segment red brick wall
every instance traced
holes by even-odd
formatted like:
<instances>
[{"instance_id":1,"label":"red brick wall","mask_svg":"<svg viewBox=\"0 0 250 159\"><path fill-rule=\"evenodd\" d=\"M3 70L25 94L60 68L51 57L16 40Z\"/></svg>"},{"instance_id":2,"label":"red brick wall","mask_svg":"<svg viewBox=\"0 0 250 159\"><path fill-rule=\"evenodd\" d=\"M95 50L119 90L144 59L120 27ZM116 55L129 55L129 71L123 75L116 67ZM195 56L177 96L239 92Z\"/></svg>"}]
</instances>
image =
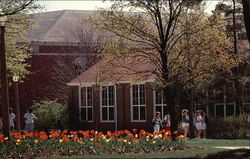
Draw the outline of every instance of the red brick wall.
<instances>
[{"instance_id":1,"label":"red brick wall","mask_svg":"<svg viewBox=\"0 0 250 159\"><path fill-rule=\"evenodd\" d=\"M40 46L39 50L40 50L39 54L33 54L27 62L32 66L30 68L31 74L27 75L23 83L19 83L19 88L20 110L20 115L22 118L28 108L32 106L33 101L37 101L47 99L52 99L50 100L58 99L61 101L67 101L64 96L63 98L55 93L62 85L57 82L53 79L53 68L56 62L55 62L59 57L67 64L69 68L74 68L73 62L77 56L63 55L65 56L53 55L43 55L40 53L63 53L78 52L82 53L83 52L90 53L90 56L87 56L88 61L87 68L93 65L96 60L96 56L94 55L94 51L89 48L85 47L85 48L77 46ZM10 96L10 107L15 108L14 97L14 90L11 86L9 90ZM24 120L25 119L21 118L22 129L24 125ZM66 98L68 98L66 94ZM69 82L71 81L66 81Z\"/></svg>"},{"instance_id":2,"label":"red brick wall","mask_svg":"<svg viewBox=\"0 0 250 159\"><path fill-rule=\"evenodd\" d=\"M130 100L130 84L117 84L116 87L117 117L117 130L131 129L135 128L140 129L144 129L150 131L152 131L151 123L153 116L153 91L152 87L150 83L146 83L146 122L131 122L131 115L130 110L131 112L130 105L131 105ZM93 112L94 118L94 122L90 122L86 124L84 128L87 129L92 129L100 131L107 131L109 130L114 131L115 129L115 122L111 123L104 122L100 122L100 99L99 90L96 86L95 88L94 95L93 100L94 98L94 104L93 108L94 114Z\"/></svg>"}]
</instances>

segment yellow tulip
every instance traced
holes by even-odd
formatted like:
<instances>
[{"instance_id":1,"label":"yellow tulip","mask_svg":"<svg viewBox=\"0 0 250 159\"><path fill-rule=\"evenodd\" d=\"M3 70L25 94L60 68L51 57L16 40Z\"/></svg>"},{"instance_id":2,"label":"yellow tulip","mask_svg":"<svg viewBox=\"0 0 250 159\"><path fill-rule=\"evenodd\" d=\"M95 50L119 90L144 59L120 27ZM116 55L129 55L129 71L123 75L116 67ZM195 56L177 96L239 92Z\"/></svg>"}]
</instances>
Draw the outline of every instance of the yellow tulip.
<instances>
[{"instance_id":1,"label":"yellow tulip","mask_svg":"<svg viewBox=\"0 0 250 159\"><path fill-rule=\"evenodd\" d=\"M34 140L34 142L36 145L39 141L40 140Z\"/></svg>"}]
</instances>

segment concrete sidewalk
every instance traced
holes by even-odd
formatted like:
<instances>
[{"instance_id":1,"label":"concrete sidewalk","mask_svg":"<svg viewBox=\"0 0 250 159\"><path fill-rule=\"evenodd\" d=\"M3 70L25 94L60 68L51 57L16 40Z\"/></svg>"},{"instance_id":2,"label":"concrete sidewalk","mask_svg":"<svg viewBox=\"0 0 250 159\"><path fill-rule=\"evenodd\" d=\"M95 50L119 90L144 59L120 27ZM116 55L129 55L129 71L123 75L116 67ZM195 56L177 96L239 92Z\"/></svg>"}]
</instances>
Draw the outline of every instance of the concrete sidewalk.
<instances>
[{"instance_id":1,"label":"concrete sidewalk","mask_svg":"<svg viewBox=\"0 0 250 159\"><path fill-rule=\"evenodd\" d=\"M228 149L232 150L239 149L250 149L250 146L237 146L239 147L235 146L237 147L232 146L230 147L213 147L216 148Z\"/></svg>"}]
</instances>

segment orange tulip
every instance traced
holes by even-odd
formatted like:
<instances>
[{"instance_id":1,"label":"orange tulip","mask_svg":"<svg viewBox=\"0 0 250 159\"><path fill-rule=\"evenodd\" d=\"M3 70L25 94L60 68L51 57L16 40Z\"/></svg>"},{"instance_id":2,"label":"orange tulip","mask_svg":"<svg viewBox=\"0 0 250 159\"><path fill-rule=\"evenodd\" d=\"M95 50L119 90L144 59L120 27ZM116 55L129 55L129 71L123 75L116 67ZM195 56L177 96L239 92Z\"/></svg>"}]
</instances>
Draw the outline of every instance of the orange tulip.
<instances>
[{"instance_id":1,"label":"orange tulip","mask_svg":"<svg viewBox=\"0 0 250 159\"><path fill-rule=\"evenodd\" d=\"M137 132L137 129L136 130L135 128L131 130L135 133Z\"/></svg>"}]
</instances>

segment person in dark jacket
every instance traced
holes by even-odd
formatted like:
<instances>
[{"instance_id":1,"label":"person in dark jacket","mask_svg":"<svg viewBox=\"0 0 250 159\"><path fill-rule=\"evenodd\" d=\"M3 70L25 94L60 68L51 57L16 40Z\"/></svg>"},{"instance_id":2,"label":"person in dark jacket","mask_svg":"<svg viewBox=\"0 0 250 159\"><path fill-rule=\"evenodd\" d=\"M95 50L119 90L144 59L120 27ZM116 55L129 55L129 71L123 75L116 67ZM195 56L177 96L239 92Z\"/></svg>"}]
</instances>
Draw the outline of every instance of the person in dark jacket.
<instances>
[{"instance_id":1,"label":"person in dark jacket","mask_svg":"<svg viewBox=\"0 0 250 159\"><path fill-rule=\"evenodd\" d=\"M63 132L64 127L61 121L62 120L58 120L56 124L56 130L61 132L62 130Z\"/></svg>"},{"instance_id":2,"label":"person in dark jacket","mask_svg":"<svg viewBox=\"0 0 250 159\"><path fill-rule=\"evenodd\" d=\"M189 130L189 116L187 115L188 111L187 109L183 109L182 112L182 126L184 130L184 138L188 138L187 137Z\"/></svg>"}]
</instances>

